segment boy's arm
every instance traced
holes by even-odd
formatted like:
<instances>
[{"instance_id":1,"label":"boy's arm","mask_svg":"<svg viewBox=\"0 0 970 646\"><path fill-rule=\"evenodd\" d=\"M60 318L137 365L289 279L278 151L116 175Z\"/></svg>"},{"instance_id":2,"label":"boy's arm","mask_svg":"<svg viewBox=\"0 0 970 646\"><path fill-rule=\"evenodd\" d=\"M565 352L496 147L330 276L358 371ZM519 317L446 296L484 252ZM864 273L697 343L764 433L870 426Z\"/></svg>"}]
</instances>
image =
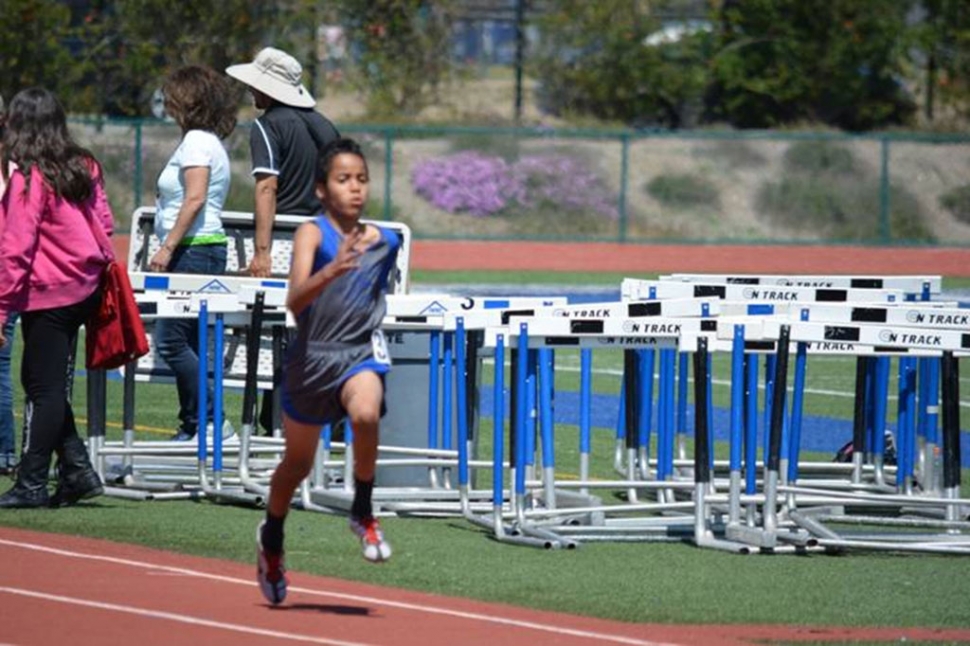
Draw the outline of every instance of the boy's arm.
<instances>
[{"instance_id":1,"label":"boy's arm","mask_svg":"<svg viewBox=\"0 0 970 646\"><path fill-rule=\"evenodd\" d=\"M322 235L319 228L312 221L300 225L294 236L293 253L288 283L287 306L294 316L299 316L312 302L334 279L358 266L359 251L355 248L362 236L362 228L356 229L345 236L338 249L337 255L321 269L311 274L314 256L321 242Z\"/></svg>"}]
</instances>

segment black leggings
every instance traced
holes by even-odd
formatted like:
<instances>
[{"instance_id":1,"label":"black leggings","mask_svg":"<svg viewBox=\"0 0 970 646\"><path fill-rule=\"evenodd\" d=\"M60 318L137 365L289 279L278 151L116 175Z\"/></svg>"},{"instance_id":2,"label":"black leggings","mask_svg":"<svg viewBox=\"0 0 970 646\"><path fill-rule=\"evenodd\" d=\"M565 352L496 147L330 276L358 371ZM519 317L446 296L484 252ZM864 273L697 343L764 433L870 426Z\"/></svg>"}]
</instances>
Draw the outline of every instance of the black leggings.
<instances>
[{"instance_id":1,"label":"black leggings","mask_svg":"<svg viewBox=\"0 0 970 646\"><path fill-rule=\"evenodd\" d=\"M54 450L62 445L65 439L77 433L70 397L78 330L100 303L101 291L97 290L81 302L63 307L22 313L21 317L24 348L21 367L21 381L27 403L24 444L23 452L49 461Z\"/></svg>"}]
</instances>

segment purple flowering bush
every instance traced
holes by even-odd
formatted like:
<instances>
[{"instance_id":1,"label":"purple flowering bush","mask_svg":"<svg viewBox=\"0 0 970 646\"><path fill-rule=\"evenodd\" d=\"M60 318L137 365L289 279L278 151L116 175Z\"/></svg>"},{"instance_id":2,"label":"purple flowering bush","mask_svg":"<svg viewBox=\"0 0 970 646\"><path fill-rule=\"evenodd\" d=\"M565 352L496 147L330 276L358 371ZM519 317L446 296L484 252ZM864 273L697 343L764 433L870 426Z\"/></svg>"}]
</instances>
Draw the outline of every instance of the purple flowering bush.
<instances>
[{"instance_id":1,"label":"purple flowering bush","mask_svg":"<svg viewBox=\"0 0 970 646\"><path fill-rule=\"evenodd\" d=\"M466 213L474 216L509 215L519 212L540 209L560 212L592 214L611 219L617 218L616 200L600 178L580 161L567 155L549 154L526 156L510 164L500 157L472 151L465 151L419 162L412 172L412 185L416 193L435 206L450 213Z\"/></svg>"},{"instance_id":2,"label":"purple flowering bush","mask_svg":"<svg viewBox=\"0 0 970 646\"><path fill-rule=\"evenodd\" d=\"M412 174L412 185L416 192L435 206L451 213L468 213L474 216L488 216L501 211L522 198L522 184L517 181L508 164L502 158L469 151L465 151L450 155L431 159L417 164Z\"/></svg>"}]
</instances>

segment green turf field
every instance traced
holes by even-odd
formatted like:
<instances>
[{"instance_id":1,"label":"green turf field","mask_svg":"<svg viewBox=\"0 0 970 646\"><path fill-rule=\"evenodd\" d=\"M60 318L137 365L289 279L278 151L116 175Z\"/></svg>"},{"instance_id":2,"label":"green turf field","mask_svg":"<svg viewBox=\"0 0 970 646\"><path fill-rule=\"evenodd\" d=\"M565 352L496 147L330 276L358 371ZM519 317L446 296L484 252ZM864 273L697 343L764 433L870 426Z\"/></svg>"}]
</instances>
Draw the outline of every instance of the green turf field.
<instances>
[{"instance_id":1,"label":"green turf field","mask_svg":"<svg viewBox=\"0 0 970 646\"><path fill-rule=\"evenodd\" d=\"M505 603L636 622L826 624L830 625L970 627L970 558L890 554L738 556L681 544L641 543L586 543L576 550L547 551L498 543L481 529L461 519L389 518L383 524L396 552L392 561L379 567L364 563L342 517L294 510L287 525L288 564L291 570ZM174 551L249 562L253 559L253 531L263 512L255 508L186 501L137 502L103 497L71 509L0 511L0 525L113 539ZM810 364L808 390L818 391L806 399L806 413L849 418L855 366L851 359L821 359ZM173 433L177 404L174 387L162 385L138 384L136 421L140 438L159 439ZM596 358L594 391L618 393L622 357L605 354ZM575 426L557 427L557 460L565 471L578 462ZM578 355L557 353L556 389L578 389ZM598 432L594 449L594 475L610 477L612 439L608 432ZM120 438L121 382L109 383L109 439ZM715 405L727 405L727 364L719 357L715 365ZM515 282L575 283L576 278L552 275L515 275ZM80 376L75 387L75 410L84 418L86 378ZM226 394L226 410L237 427L241 396L236 392ZM467 275L465 282L512 282L513 276ZM421 280L436 284L444 277L420 274ZM487 363L482 382L490 383L492 366Z\"/></svg>"}]
</instances>

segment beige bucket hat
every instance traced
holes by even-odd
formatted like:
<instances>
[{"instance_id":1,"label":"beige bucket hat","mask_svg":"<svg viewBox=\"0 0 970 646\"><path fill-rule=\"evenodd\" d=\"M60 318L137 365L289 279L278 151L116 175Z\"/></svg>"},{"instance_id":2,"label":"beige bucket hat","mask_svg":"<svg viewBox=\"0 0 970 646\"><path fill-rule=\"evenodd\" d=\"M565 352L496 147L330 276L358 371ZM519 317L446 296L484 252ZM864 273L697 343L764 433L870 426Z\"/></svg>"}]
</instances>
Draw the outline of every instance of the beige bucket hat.
<instances>
[{"instance_id":1,"label":"beige bucket hat","mask_svg":"<svg viewBox=\"0 0 970 646\"><path fill-rule=\"evenodd\" d=\"M303 108L314 107L317 103L302 83L302 66L294 57L279 49L268 47L259 52L252 63L239 64L230 66L225 70L228 75L286 105Z\"/></svg>"}]
</instances>

